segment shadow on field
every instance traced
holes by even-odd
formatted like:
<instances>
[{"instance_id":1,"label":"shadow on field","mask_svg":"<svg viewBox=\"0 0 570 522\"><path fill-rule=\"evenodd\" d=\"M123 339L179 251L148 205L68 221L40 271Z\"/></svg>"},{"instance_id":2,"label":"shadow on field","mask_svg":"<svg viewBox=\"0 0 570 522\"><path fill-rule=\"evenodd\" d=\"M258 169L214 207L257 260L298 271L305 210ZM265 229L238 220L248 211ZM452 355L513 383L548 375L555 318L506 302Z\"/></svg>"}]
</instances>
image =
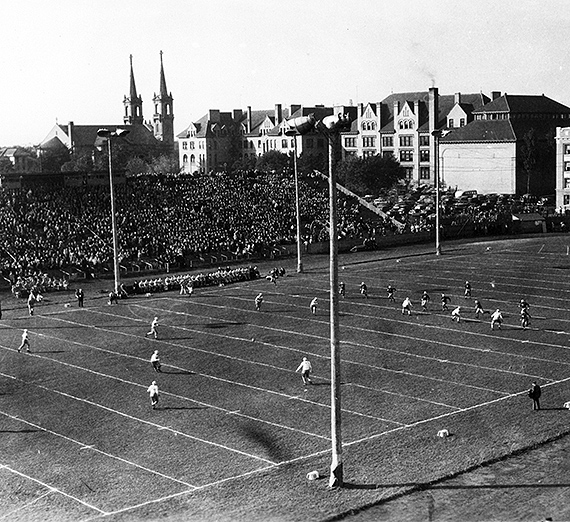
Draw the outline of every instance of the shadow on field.
<instances>
[{"instance_id":1,"label":"shadow on field","mask_svg":"<svg viewBox=\"0 0 570 522\"><path fill-rule=\"evenodd\" d=\"M34 353L37 354L50 354L65 353L65 350L52 350L40 351L34 350Z\"/></svg>"},{"instance_id":2,"label":"shadow on field","mask_svg":"<svg viewBox=\"0 0 570 522\"><path fill-rule=\"evenodd\" d=\"M218 328L223 328L231 326L240 326L248 324L249 323L243 322L221 322L217 323L210 323L204 324L204 327L213 329Z\"/></svg>"},{"instance_id":3,"label":"shadow on field","mask_svg":"<svg viewBox=\"0 0 570 522\"><path fill-rule=\"evenodd\" d=\"M291 458L288 452L285 452L283 448L280 448L278 444L274 440L274 438L260 427L249 424L241 427L244 436L253 442L264 448L266 451L268 456L277 462L285 461Z\"/></svg>"},{"instance_id":4,"label":"shadow on field","mask_svg":"<svg viewBox=\"0 0 570 522\"><path fill-rule=\"evenodd\" d=\"M175 375L173 374L180 375L195 375L195 373L191 371L182 370L178 371L168 371L162 370L161 373Z\"/></svg>"},{"instance_id":5,"label":"shadow on field","mask_svg":"<svg viewBox=\"0 0 570 522\"><path fill-rule=\"evenodd\" d=\"M0 430L0 433L33 433L41 431L42 430L28 429L23 429L21 430Z\"/></svg>"}]
</instances>

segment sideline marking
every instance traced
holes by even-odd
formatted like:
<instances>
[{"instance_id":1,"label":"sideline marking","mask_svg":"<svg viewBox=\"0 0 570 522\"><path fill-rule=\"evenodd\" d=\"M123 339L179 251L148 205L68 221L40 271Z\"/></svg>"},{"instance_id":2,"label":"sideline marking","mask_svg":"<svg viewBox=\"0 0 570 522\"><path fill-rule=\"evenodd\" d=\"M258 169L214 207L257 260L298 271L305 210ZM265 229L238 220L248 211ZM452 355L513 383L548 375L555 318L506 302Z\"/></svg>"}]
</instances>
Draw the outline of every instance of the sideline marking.
<instances>
[{"instance_id":1,"label":"sideline marking","mask_svg":"<svg viewBox=\"0 0 570 522\"><path fill-rule=\"evenodd\" d=\"M54 492L58 493L79 503L103 515L107 515L107 512L104 511L91 504L90 504L59 489L55 487L49 485L35 478L24 473L18 471L14 469L7 465L3 465L1 469L6 469L15 474L32 481L37 483L48 489L48 493ZM23 421L28 424L33 425L33 424ZM1 413L5 415L5 413Z\"/></svg>"},{"instance_id":2,"label":"sideline marking","mask_svg":"<svg viewBox=\"0 0 570 522\"><path fill-rule=\"evenodd\" d=\"M187 487L195 488L196 486L151 469L115 455L105 452L94 447L91 447L92 451L99 453L105 456L131 466L161 477L171 481L179 483ZM84 447L84 443L72 438L36 424L3 411L0 411L0 415L3 415L14 420L16 420L37 428L42 431L64 439L77 445ZM25 382L25 381L2 374L1 375ZM47 390L49 391L54 392L53 390Z\"/></svg>"},{"instance_id":3,"label":"sideline marking","mask_svg":"<svg viewBox=\"0 0 570 522\"><path fill-rule=\"evenodd\" d=\"M2 516L0 516L0 520L5 519L18 512L28 508L30 506L37 502L48 495L58 491L50 487L48 491L35 499L24 505L12 511L7 513ZM7 468L7 466L2 465L1 468Z\"/></svg>"}]
</instances>

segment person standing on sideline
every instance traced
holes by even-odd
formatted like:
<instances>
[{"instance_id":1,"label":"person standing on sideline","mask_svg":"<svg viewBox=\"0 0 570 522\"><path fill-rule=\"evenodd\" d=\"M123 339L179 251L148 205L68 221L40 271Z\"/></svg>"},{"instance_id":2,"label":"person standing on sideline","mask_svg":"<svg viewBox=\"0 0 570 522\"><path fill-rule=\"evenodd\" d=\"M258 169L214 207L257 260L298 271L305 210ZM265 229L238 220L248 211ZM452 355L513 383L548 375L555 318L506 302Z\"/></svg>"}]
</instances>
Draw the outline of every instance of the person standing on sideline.
<instances>
[{"instance_id":1,"label":"person standing on sideline","mask_svg":"<svg viewBox=\"0 0 570 522\"><path fill-rule=\"evenodd\" d=\"M441 296L441 307L442 311L448 311L448 307L447 304L452 300L444 293L442 293Z\"/></svg>"},{"instance_id":2,"label":"person standing on sideline","mask_svg":"<svg viewBox=\"0 0 570 522\"><path fill-rule=\"evenodd\" d=\"M427 309L428 303L429 303L431 299L427 291L424 291L421 298L421 306L423 311L425 312L429 311Z\"/></svg>"},{"instance_id":3,"label":"person standing on sideline","mask_svg":"<svg viewBox=\"0 0 570 522\"><path fill-rule=\"evenodd\" d=\"M394 294L396 290L392 285L388 285L387 290L387 296L389 301L395 302L395 299Z\"/></svg>"},{"instance_id":4,"label":"person standing on sideline","mask_svg":"<svg viewBox=\"0 0 570 522\"><path fill-rule=\"evenodd\" d=\"M24 330L22 334L22 338L21 343L17 350L19 354L25 345L27 353L31 353L29 340L28 331L29 330L25 329Z\"/></svg>"},{"instance_id":5,"label":"person standing on sideline","mask_svg":"<svg viewBox=\"0 0 570 522\"><path fill-rule=\"evenodd\" d=\"M304 385L312 384L312 380L310 378L310 374L312 371L312 366L309 360L304 356L303 359L296 371L297 372L301 371L302 380Z\"/></svg>"},{"instance_id":6,"label":"person standing on sideline","mask_svg":"<svg viewBox=\"0 0 570 522\"><path fill-rule=\"evenodd\" d=\"M501 330L501 325L503 321L503 317L501 312L500 309L496 309L496 311L491 314L491 321L490 326L493 331L494 329L495 324L497 324L499 330L500 328Z\"/></svg>"},{"instance_id":7,"label":"person standing on sideline","mask_svg":"<svg viewBox=\"0 0 570 522\"><path fill-rule=\"evenodd\" d=\"M153 321L151 323L150 327L150 331L145 334L145 336L152 335L150 334L154 335L154 338L157 339L157 331L156 329L159 324L158 321L158 317L154 317Z\"/></svg>"},{"instance_id":8,"label":"person standing on sideline","mask_svg":"<svg viewBox=\"0 0 570 522\"><path fill-rule=\"evenodd\" d=\"M345 297L345 284L344 282L340 282L339 285L339 295L341 295L344 299Z\"/></svg>"},{"instance_id":9,"label":"person standing on sideline","mask_svg":"<svg viewBox=\"0 0 570 522\"><path fill-rule=\"evenodd\" d=\"M78 288L75 292L75 296L77 300L78 304L78 307L83 307L84 305L84 293L82 289L80 288Z\"/></svg>"},{"instance_id":10,"label":"person standing on sideline","mask_svg":"<svg viewBox=\"0 0 570 522\"><path fill-rule=\"evenodd\" d=\"M360 285L360 293L366 298L368 298L368 293L367 286L363 281Z\"/></svg>"},{"instance_id":11,"label":"person standing on sideline","mask_svg":"<svg viewBox=\"0 0 570 522\"><path fill-rule=\"evenodd\" d=\"M461 306L457 306L451 313L451 316L453 321L457 321L459 324L461 317Z\"/></svg>"},{"instance_id":12,"label":"person standing on sideline","mask_svg":"<svg viewBox=\"0 0 570 522\"><path fill-rule=\"evenodd\" d=\"M255 301L255 307L256 311L260 311L262 303L264 298L262 293L259 293L255 298L254 303Z\"/></svg>"},{"instance_id":13,"label":"person standing on sideline","mask_svg":"<svg viewBox=\"0 0 570 522\"><path fill-rule=\"evenodd\" d=\"M403 315L407 314L407 315L411 316L411 309L413 306L411 301L409 297L406 297L402 303L402 313Z\"/></svg>"},{"instance_id":14,"label":"person standing on sideline","mask_svg":"<svg viewBox=\"0 0 570 522\"><path fill-rule=\"evenodd\" d=\"M317 307L318 301L316 297L311 301L310 306L311 314L316 315L317 311Z\"/></svg>"},{"instance_id":15,"label":"person standing on sideline","mask_svg":"<svg viewBox=\"0 0 570 522\"><path fill-rule=\"evenodd\" d=\"M147 392L149 393L152 409L155 409L157 404L158 404L159 398L159 389L157 384L154 380L151 385L147 388Z\"/></svg>"},{"instance_id":16,"label":"person standing on sideline","mask_svg":"<svg viewBox=\"0 0 570 522\"><path fill-rule=\"evenodd\" d=\"M533 410L541 410L540 405L541 389L539 385L538 385L536 381L534 381L531 386L528 392L528 396L533 400Z\"/></svg>"},{"instance_id":17,"label":"person standing on sideline","mask_svg":"<svg viewBox=\"0 0 570 522\"><path fill-rule=\"evenodd\" d=\"M464 294L465 298L471 298L472 296L472 289L471 285L469 281L466 281L464 287Z\"/></svg>"},{"instance_id":18,"label":"person standing on sideline","mask_svg":"<svg viewBox=\"0 0 570 522\"><path fill-rule=\"evenodd\" d=\"M150 361L156 373L161 373L161 365L159 357L159 351L155 350L153 354L151 356Z\"/></svg>"},{"instance_id":19,"label":"person standing on sideline","mask_svg":"<svg viewBox=\"0 0 570 522\"><path fill-rule=\"evenodd\" d=\"M28 297L27 304L30 317L34 315L34 308L36 301L35 295L31 290Z\"/></svg>"}]
</instances>

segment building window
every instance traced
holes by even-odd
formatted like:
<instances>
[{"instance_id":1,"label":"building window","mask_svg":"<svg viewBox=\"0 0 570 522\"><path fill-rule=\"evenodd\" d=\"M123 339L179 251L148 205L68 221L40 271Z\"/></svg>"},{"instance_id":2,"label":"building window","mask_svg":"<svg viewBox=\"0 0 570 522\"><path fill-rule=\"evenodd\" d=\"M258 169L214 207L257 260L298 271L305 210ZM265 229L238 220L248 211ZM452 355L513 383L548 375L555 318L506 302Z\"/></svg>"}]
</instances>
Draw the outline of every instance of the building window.
<instances>
[{"instance_id":1,"label":"building window","mask_svg":"<svg viewBox=\"0 0 570 522\"><path fill-rule=\"evenodd\" d=\"M363 139L363 147L375 147L375 137L373 136L364 136Z\"/></svg>"},{"instance_id":2,"label":"building window","mask_svg":"<svg viewBox=\"0 0 570 522\"><path fill-rule=\"evenodd\" d=\"M193 150L195 148L195 144L194 141L190 141L192 142L189 142L189 149Z\"/></svg>"},{"instance_id":3,"label":"building window","mask_svg":"<svg viewBox=\"0 0 570 522\"><path fill-rule=\"evenodd\" d=\"M287 139L283 139L282 142L282 148L288 148L288 141Z\"/></svg>"},{"instance_id":4,"label":"building window","mask_svg":"<svg viewBox=\"0 0 570 522\"><path fill-rule=\"evenodd\" d=\"M384 136L382 139L382 143L383 147L393 147L393 136Z\"/></svg>"},{"instance_id":5,"label":"building window","mask_svg":"<svg viewBox=\"0 0 570 522\"><path fill-rule=\"evenodd\" d=\"M183 150L187 150L188 148L188 142L184 141L182 143L182 148Z\"/></svg>"},{"instance_id":6,"label":"building window","mask_svg":"<svg viewBox=\"0 0 570 522\"><path fill-rule=\"evenodd\" d=\"M420 179L423 180L429 180L430 178L430 168L428 167L420 167Z\"/></svg>"},{"instance_id":7,"label":"building window","mask_svg":"<svg viewBox=\"0 0 570 522\"><path fill-rule=\"evenodd\" d=\"M400 161L409 162L413 161L413 151L409 150L401 150L400 153Z\"/></svg>"},{"instance_id":8,"label":"building window","mask_svg":"<svg viewBox=\"0 0 570 522\"><path fill-rule=\"evenodd\" d=\"M570 195L564 195L563 199L564 203L562 204L566 205L570 205Z\"/></svg>"},{"instance_id":9,"label":"building window","mask_svg":"<svg viewBox=\"0 0 570 522\"><path fill-rule=\"evenodd\" d=\"M307 138L306 141L306 147L309 148L314 148L314 139L312 138Z\"/></svg>"},{"instance_id":10,"label":"building window","mask_svg":"<svg viewBox=\"0 0 570 522\"><path fill-rule=\"evenodd\" d=\"M188 162L188 157L185 153L183 156L183 163L185 166Z\"/></svg>"},{"instance_id":11,"label":"building window","mask_svg":"<svg viewBox=\"0 0 570 522\"><path fill-rule=\"evenodd\" d=\"M419 145L422 146L429 146L430 144L430 139L429 135L420 135L419 138Z\"/></svg>"},{"instance_id":12,"label":"building window","mask_svg":"<svg viewBox=\"0 0 570 522\"><path fill-rule=\"evenodd\" d=\"M570 144L565 144L564 147L564 154L570 154Z\"/></svg>"},{"instance_id":13,"label":"building window","mask_svg":"<svg viewBox=\"0 0 570 522\"><path fill-rule=\"evenodd\" d=\"M382 158L389 159L394 158L394 155L392 151L384 151L382 155L384 157Z\"/></svg>"},{"instance_id":14,"label":"building window","mask_svg":"<svg viewBox=\"0 0 570 522\"><path fill-rule=\"evenodd\" d=\"M464 118L461 118L460 121L460 127L461 127L465 126L465 122L466 123Z\"/></svg>"},{"instance_id":15,"label":"building window","mask_svg":"<svg viewBox=\"0 0 570 522\"><path fill-rule=\"evenodd\" d=\"M423 162L429 162L430 160L430 151L428 150L420 150L420 161Z\"/></svg>"},{"instance_id":16,"label":"building window","mask_svg":"<svg viewBox=\"0 0 570 522\"><path fill-rule=\"evenodd\" d=\"M405 176L406 180L411 180L413 177L413 168L405 168Z\"/></svg>"},{"instance_id":17,"label":"building window","mask_svg":"<svg viewBox=\"0 0 570 522\"><path fill-rule=\"evenodd\" d=\"M399 141L401 147L409 147L413 146L413 136L400 136Z\"/></svg>"},{"instance_id":18,"label":"building window","mask_svg":"<svg viewBox=\"0 0 570 522\"><path fill-rule=\"evenodd\" d=\"M322 139L317 139L317 148L324 148L324 140Z\"/></svg>"},{"instance_id":19,"label":"building window","mask_svg":"<svg viewBox=\"0 0 570 522\"><path fill-rule=\"evenodd\" d=\"M345 138L345 147L356 147L356 138L352 137L350 137Z\"/></svg>"}]
</instances>

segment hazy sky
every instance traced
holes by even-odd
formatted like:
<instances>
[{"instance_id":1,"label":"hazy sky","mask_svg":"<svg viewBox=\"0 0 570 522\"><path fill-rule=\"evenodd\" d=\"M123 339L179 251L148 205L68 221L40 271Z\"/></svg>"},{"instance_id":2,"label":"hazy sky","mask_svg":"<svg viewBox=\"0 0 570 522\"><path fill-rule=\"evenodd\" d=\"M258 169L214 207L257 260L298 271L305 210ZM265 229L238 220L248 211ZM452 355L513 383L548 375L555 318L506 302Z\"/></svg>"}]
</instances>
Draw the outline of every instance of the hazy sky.
<instances>
[{"instance_id":1,"label":"hazy sky","mask_svg":"<svg viewBox=\"0 0 570 522\"><path fill-rule=\"evenodd\" d=\"M1 71L0 96L5 104L1 115L0 146L39 143L56 122L101 125L122 123L123 97L129 90L129 57L132 53L137 90L142 97L144 118L152 118L152 97L159 87L159 50L163 51L167 87L173 94L176 135L212 108L229 111L235 108L272 109L276 103L305 105L379 101L392 92L423 91L434 84L442 94L500 91L515 94L543 94L570 106L570 49L568 42L570 7L568 0L135 0L2 0L0 40Z\"/></svg>"}]
</instances>

